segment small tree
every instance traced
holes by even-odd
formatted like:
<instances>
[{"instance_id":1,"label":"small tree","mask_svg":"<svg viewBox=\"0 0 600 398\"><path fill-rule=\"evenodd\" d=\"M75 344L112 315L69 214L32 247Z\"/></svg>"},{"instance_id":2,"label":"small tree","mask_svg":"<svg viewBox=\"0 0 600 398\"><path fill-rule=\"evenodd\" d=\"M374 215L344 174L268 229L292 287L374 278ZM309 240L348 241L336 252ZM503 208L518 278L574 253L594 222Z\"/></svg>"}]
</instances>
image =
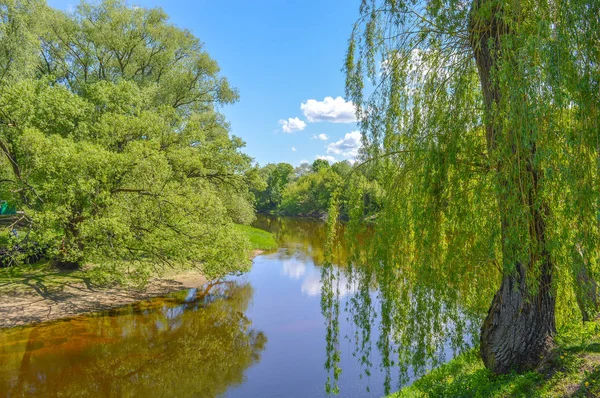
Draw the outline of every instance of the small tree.
<instances>
[{"instance_id":1,"label":"small tree","mask_svg":"<svg viewBox=\"0 0 600 398\"><path fill-rule=\"evenodd\" d=\"M316 159L312 164L312 166L311 167L313 172L316 173L320 171L322 169L331 167L328 161L323 159Z\"/></svg>"}]
</instances>

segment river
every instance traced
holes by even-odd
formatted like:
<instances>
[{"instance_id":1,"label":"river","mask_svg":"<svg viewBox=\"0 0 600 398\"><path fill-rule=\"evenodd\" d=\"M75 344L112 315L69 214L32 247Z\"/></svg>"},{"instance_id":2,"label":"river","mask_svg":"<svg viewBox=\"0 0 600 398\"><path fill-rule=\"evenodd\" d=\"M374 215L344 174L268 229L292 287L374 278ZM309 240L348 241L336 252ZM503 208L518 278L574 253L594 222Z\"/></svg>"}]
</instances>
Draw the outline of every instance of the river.
<instances>
[{"instance_id":1,"label":"river","mask_svg":"<svg viewBox=\"0 0 600 398\"><path fill-rule=\"evenodd\" d=\"M409 307L394 307L394 313L407 311L403 320L390 322L388 297L370 275L362 279L353 275L361 269L347 270L348 254L342 243L336 248L335 264L323 269L325 258L323 247L326 237L324 223L312 220L260 216L255 225L274 233L280 246L277 251L257 256L249 273L214 282L209 285L109 311L23 328L0 330L0 395L11 397L29 396L104 397L318 397L327 395L326 384L329 376L331 392L337 386L341 397L382 396L411 381L432 366L446 361L471 344L468 317L442 300L431 318L418 324ZM335 369L340 369L339 380L334 381ZM421 297L414 290L410 297ZM456 316L439 316L446 313Z\"/></svg>"}]
</instances>

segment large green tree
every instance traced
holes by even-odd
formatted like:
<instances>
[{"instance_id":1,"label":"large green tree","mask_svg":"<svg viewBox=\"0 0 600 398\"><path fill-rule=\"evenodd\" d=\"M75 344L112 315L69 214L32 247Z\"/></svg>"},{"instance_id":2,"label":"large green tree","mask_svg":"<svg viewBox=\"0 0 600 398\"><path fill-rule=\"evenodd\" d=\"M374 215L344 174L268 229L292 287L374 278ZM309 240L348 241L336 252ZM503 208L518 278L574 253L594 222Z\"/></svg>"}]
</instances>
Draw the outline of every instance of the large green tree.
<instances>
[{"instance_id":1,"label":"large green tree","mask_svg":"<svg viewBox=\"0 0 600 398\"><path fill-rule=\"evenodd\" d=\"M163 10L131 7L121 0L107 0L97 4L82 2L71 15L55 10L36 0L9 0L0 5L0 97L1 194L22 210L28 238L47 248L48 255L60 265L77 267L86 262L136 261L168 264L193 262L201 265L208 276L216 276L248 264L245 252L248 246L245 238L233 228L234 222L250 222L254 215L249 188L259 181L251 159L239 150L245 145L240 139L229 135L228 126L217 107L237 101L237 93L219 73L219 66L203 49L202 43L188 31L172 26Z\"/></svg>"},{"instance_id":2,"label":"large green tree","mask_svg":"<svg viewBox=\"0 0 600 398\"><path fill-rule=\"evenodd\" d=\"M403 241L395 245L385 238L392 273L413 272L431 274L452 268L468 280L474 267L498 267L502 278L481 329L480 341L481 355L486 366L496 372L531 369L543 362L551 350L556 330L556 303L560 293L572 301L574 290L585 313L597 307L596 284L598 273L599 150L600 2L587 0L555 1L502 0L430 1L362 0L360 10L361 15L352 33L346 63L348 93L356 105L365 142L364 159L375 165L386 182L386 220L382 218L379 228ZM567 292L565 286L579 286Z\"/></svg>"}]
</instances>

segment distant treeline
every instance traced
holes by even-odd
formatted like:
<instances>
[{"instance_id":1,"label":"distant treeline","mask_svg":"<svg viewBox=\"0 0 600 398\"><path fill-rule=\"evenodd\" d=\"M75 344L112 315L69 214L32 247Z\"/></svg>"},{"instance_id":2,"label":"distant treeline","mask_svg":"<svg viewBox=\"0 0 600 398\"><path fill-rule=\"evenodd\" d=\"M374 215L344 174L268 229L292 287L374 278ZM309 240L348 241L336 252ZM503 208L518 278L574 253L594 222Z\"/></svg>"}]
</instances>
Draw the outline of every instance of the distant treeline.
<instances>
[{"instance_id":1,"label":"distant treeline","mask_svg":"<svg viewBox=\"0 0 600 398\"><path fill-rule=\"evenodd\" d=\"M382 206L382 190L371 167L353 165L348 161L341 161L330 165L326 160L318 159L311 164L305 162L295 168L287 163L268 164L259 170L259 175L266 183L266 188L253 190L257 201L255 205L258 212L324 218L327 214L333 195L337 191L340 207L340 218L347 218L351 207L360 207L361 216L365 218L375 216ZM361 197L352 198L357 195Z\"/></svg>"}]
</instances>

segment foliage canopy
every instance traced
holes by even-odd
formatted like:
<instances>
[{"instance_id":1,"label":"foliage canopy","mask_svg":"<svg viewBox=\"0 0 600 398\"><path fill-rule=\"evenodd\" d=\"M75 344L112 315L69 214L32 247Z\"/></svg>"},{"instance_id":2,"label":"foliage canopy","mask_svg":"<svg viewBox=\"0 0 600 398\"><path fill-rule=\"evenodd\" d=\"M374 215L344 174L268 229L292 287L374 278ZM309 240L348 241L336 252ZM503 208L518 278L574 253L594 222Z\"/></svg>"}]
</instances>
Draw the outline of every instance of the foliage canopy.
<instances>
[{"instance_id":1,"label":"foliage canopy","mask_svg":"<svg viewBox=\"0 0 600 398\"><path fill-rule=\"evenodd\" d=\"M13 243L23 246L25 241L36 243L60 264L78 266L87 262L117 263L124 260L171 264L194 262L201 265L208 277L220 275L247 264L246 251L249 244L233 223L249 223L254 216L249 187L261 184L250 158L239 150L245 145L241 139L229 135L228 126L217 107L237 101L238 94L219 73L219 66L203 49L202 43L188 31L172 26L163 10L131 7L121 0L107 0L97 4L83 2L70 14L54 10L37 0L9 0L0 5L0 150L0 195L23 212L18 235Z\"/></svg>"}]
</instances>

